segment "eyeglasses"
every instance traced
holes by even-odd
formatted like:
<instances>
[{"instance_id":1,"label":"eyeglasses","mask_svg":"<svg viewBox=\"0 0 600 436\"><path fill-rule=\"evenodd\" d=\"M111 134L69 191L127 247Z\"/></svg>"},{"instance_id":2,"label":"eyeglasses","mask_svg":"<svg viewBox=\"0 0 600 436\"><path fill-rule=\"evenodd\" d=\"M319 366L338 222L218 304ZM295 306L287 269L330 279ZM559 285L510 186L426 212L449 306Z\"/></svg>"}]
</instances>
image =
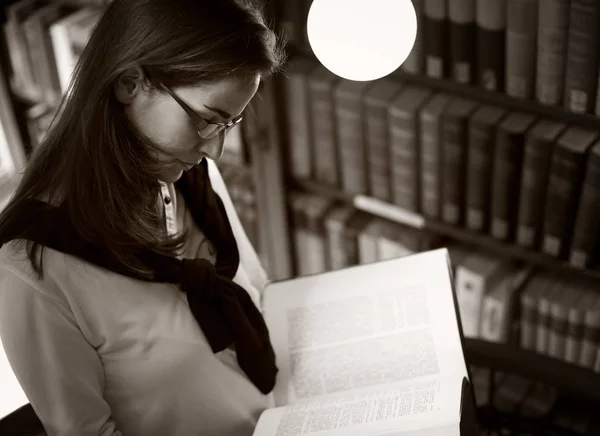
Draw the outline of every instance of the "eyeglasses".
<instances>
[{"instance_id":1,"label":"eyeglasses","mask_svg":"<svg viewBox=\"0 0 600 436\"><path fill-rule=\"evenodd\" d=\"M197 130L199 136L204 139L210 139L238 124L242 119L242 115L238 116L226 123L210 123L203 118L175 94L172 90L162 83L160 83L161 88L168 92L172 97L182 108L185 111L192 121Z\"/></svg>"}]
</instances>

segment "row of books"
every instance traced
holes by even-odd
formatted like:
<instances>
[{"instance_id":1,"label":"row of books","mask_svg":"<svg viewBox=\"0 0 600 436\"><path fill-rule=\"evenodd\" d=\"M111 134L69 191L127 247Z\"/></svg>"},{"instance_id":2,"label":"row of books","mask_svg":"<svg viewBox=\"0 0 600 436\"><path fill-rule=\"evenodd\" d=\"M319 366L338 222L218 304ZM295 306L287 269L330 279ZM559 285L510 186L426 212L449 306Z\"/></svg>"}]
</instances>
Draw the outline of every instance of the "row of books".
<instances>
[{"instance_id":1,"label":"row of books","mask_svg":"<svg viewBox=\"0 0 600 436\"><path fill-rule=\"evenodd\" d=\"M600 337L596 334L600 326L600 282L586 279L565 278L556 273L535 271L529 267L516 264L512 261L492 255L484 249L446 242L426 232L374 217L349 205L317 195L294 191L290 196L290 207L297 276L308 275L351 266L404 256L443 245L448 247L455 272L455 289L465 336L500 343L517 342L524 348L600 372ZM519 337L514 334L515 325L517 330Z\"/></svg>"},{"instance_id":2,"label":"row of books","mask_svg":"<svg viewBox=\"0 0 600 436\"><path fill-rule=\"evenodd\" d=\"M447 78L463 84L473 85L489 90L503 92L515 98L534 99L546 105L562 105L572 112L600 114L599 72L600 34L597 29L600 22L600 3L587 0L413 0L418 20L417 38L411 54L401 68L409 73L426 75L433 78ZM312 0L285 0L281 5L282 28L292 43L305 51L310 51L306 30L306 19Z\"/></svg>"},{"instance_id":3,"label":"row of books","mask_svg":"<svg viewBox=\"0 0 600 436\"><path fill-rule=\"evenodd\" d=\"M500 240L516 243L569 261L577 267L590 267L596 262L599 248L600 223L594 215L600 204L600 132L529 113L512 111L389 79L366 82L357 82L338 78L314 61L300 58L293 60L288 70L289 79L286 84L288 155L292 176L301 179L312 179L350 195L365 194L434 219L488 234Z\"/></svg>"},{"instance_id":4,"label":"row of books","mask_svg":"<svg viewBox=\"0 0 600 436\"><path fill-rule=\"evenodd\" d=\"M33 102L44 102L51 106L55 106L66 90L75 65L93 30L102 12L101 8L83 6L103 2L75 1L20 0L6 8L6 20L4 29L11 69L10 79L13 90L19 95Z\"/></svg>"},{"instance_id":5,"label":"row of books","mask_svg":"<svg viewBox=\"0 0 600 436\"><path fill-rule=\"evenodd\" d=\"M563 395L553 386L533 381L515 374L497 372L490 375L490 369L471 365L471 373L477 407L484 409L489 409L512 415L512 428L504 428L501 432L496 429L497 433L488 433L487 429L483 429L482 435L495 434L500 434L508 436L523 436L533 434L548 434L541 431L542 426L553 426L556 430L552 434L560 434L561 429L572 435L596 435L600 430L600 422L595 405L577 400ZM520 419L529 419L537 424L536 432L527 431L526 428L519 428ZM493 381L495 389L491 390L490 381Z\"/></svg>"}]
</instances>

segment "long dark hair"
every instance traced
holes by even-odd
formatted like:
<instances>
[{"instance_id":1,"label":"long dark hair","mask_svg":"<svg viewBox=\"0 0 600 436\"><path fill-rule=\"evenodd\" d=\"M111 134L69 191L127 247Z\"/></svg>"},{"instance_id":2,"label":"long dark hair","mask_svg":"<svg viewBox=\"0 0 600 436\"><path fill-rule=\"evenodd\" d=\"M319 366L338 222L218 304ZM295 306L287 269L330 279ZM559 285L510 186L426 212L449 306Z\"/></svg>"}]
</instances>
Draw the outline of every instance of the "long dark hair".
<instances>
[{"instance_id":1,"label":"long dark hair","mask_svg":"<svg viewBox=\"0 0 600 436\"><path fill-rule=\"evenodd\" d=\"M126 118L123 108L114 95L113 86L120 74L130 68L139 65L152 81L160 80L168 86L191 85L219 80L231 75L251 77L260 74L262 80L280 70L285 60L283 42L268 26L261 10L244 0L114 0L102 15L80 57L67 92L45 139L32 155L16 193L0 216L0 242L6 238L7 231L24 210L27 200L49 194L49 202L64 208L79 234L88 241L104 247L130 268L144 274L148 271L136 260L135 251L142 247L172 256L181 245L183 238L165 238L156 208L160 187L157 177L158 165L149 150L147 142ZM43 273L39 244L27 241L27 255L40 278Z\"/></svg>"}]
</instances>

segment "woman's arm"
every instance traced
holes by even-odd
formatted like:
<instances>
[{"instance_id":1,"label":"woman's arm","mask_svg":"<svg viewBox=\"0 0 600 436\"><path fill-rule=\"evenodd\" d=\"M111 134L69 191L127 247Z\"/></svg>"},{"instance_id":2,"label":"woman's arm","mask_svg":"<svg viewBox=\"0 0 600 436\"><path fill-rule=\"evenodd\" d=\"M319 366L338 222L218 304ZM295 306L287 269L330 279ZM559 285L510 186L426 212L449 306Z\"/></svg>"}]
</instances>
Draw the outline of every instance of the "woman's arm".
<instances>
[{"instance_id":1,"label":"woman's arm","mask_svg":"<svg viewBox=\"0 0 600 436\"><path fill-rule=\"evenodd\" d=\"M49 436L121 436L111 417L111 409L102 396L104 386L103 369L98 355L79 329L69 308L43 294L11 271L0 270L0 336L9 362L21 386Z\"/></svg>"}]
</instances>

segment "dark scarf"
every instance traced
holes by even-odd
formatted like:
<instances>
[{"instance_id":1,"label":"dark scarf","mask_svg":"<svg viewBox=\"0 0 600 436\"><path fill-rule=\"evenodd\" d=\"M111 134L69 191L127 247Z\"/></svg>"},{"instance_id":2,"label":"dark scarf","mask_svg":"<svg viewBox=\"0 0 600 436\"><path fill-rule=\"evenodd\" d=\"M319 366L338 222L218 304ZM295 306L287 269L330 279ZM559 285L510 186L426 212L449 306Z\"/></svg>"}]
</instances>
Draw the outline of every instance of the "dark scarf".
<instances>
[{"instance_id":1,"label":"dark scarf","mask_svg":"<svg viewBox=\"0 0 600 436\"><path fill-rule=\"evenodd\" d=\"M217 248L217 258L215 266L205 259L178 259L142 249L138 258L153 271L153 281L179 284L182 291L186 293L190 308L215 353L221 351L234 343L240 367L263 394L269 393L274 387L277 369L268 331L262 316L245 290L232 281L240 261L237 244L221 198L215 193L210 182L206 159L201 164L184 174L174 185L182 194L195 222ZM25 239L77 257L120 274L143 280L148 280L135 271L131 271L104 249L88 242L77 234L64 210L37 200L29 200L26 215L12 221L0 241L0 245L14 239Z\"/></svg>"}]
</instances>

